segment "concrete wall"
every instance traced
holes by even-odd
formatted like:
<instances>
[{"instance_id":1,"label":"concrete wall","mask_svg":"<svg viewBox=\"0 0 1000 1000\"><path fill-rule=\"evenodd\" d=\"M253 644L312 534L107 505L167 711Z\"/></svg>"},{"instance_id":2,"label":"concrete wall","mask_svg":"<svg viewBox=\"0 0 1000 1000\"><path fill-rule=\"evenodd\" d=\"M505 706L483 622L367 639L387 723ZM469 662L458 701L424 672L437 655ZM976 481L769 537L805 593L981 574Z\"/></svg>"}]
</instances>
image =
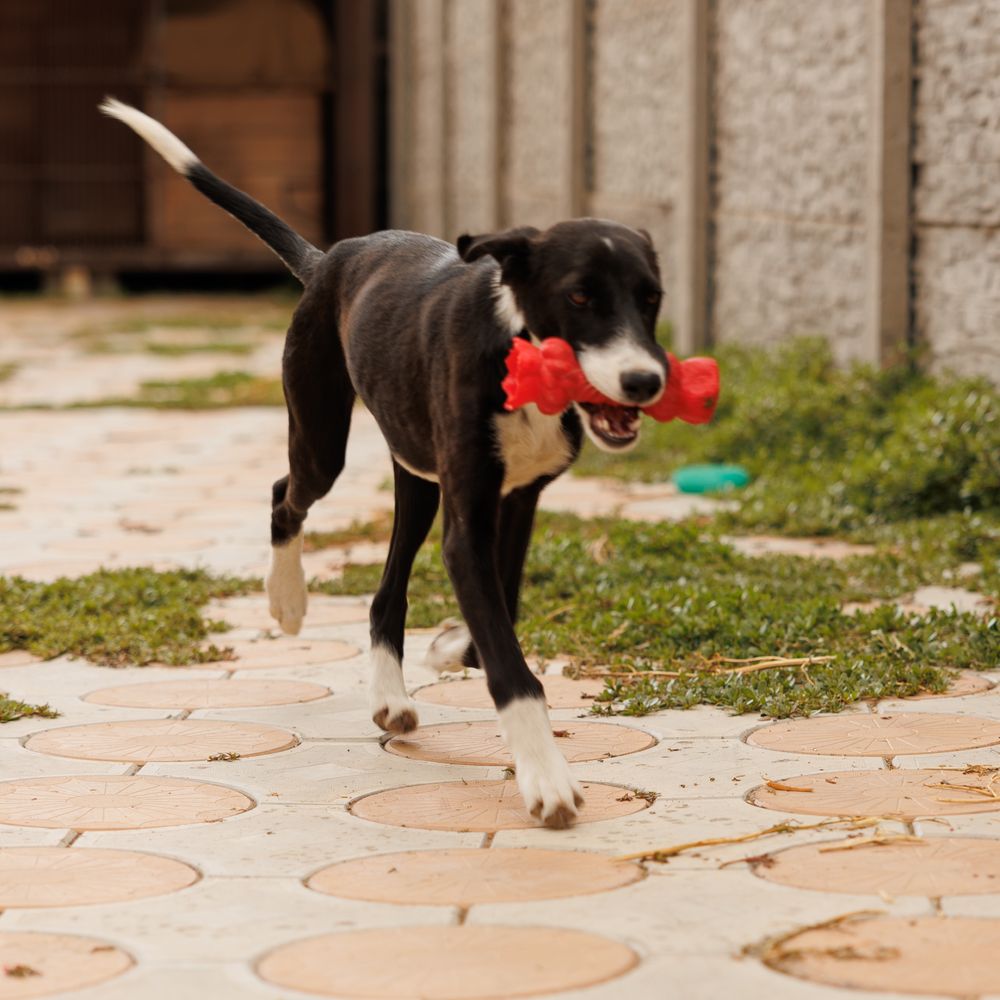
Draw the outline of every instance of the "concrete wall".
<instances>
[{"instance_id":1,"label":"concrete wall","mask_svg":"<svg viewBox=\"0 0 1000 1000\"><path fill-rule=\"evenodd\" d=\"M969 0L916 0L914 26L918 73L914 104L914 221L916 254L913 263L916 332L929 349L932 366L972 374L987 372L1000 381L1000 3Z\"/></svg>"},{"instance_id":2,"label":"concrete wall","mask_svg":"<svg viewBox=\"0 0 1000 1000\"><path fill-rule=\"evenodd\" d=\"M772 342L786 335L823 333L831 337L841 358L856 355L863 328L866 251L865 214L868 104L866 38L868 0L815 4L792 0L719 0L714 20L714 300L711 316L714 341Z\"/></svg>"},{"instance_id":3,"label":"concrete wall","mask_svg":"<svg viewBox=\"0 0 1000 1000\"><path fill-rule=\"evenodd\" d=\"M1000 375L1000 0L525 0L394 0L394 223L447 237L521 223L541 226L574 215L602 215L651 230L660 256L667 293L663 318L676 320L681 350L712 342L768 343L802 334L825 334L839 359L888 360L917 339L927 344L933 366Z\"/></svg>"}]
</instances>

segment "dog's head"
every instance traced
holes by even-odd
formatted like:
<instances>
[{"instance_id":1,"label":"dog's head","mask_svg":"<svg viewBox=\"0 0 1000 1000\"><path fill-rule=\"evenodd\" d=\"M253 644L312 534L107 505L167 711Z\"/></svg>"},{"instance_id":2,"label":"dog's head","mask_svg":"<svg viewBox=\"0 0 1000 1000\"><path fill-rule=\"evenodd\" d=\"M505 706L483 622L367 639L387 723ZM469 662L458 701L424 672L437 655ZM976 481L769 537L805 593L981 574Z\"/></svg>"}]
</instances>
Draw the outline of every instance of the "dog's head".
<instances>
[{"instance_id":1,"label":"dog's head","mask_svg":"<svg viewBox=\"0 0 1000 1000\"><path fill-rule=\"evenodd\" d=\"M649 234L610 221L593 219L563 221L542 232L527 226L487 235L460 237L457 243L460 256L468 263L488 255L500 263L496 300L497 317L516 334L526 330L537 340L558 336L571 344L588 382L619 405L578 404L588 436L603 450L617 452L632 448L638 440L640 420L639 406L653 404L662 394L668 373L666 356L655 340L655 326L662 295L656 255Z\"/></svg>"}]
</instances>

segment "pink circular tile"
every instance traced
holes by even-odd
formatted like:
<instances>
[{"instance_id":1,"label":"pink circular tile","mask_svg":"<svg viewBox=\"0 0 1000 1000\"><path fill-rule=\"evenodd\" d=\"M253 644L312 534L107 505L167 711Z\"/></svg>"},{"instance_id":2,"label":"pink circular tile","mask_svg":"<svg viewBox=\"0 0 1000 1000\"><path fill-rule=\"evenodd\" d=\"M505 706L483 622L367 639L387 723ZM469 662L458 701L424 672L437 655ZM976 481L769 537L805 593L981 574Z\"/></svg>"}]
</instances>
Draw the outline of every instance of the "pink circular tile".
<instances>
[{"instance_id":1,"label":"pink circular tile","mask_svg":"<svg viewBox=\"0 0 1000 1000\"><path fill-rule=\"evenodd\" d=\"M0 847L0 908L28 908L70 906L125 901L170 893L187 887L199 879L198 872L187 865L169 858L137 852L102 849L51 847Z\"/></svg>"},{"instance_id":2,"label":"pink circular tile","mask_svg":"<svg viewBox=\"0 0 1000 1000\"><path fill-rule=\"evenodd\" d=\"M12 650L0 654L0 668L22 666L45 662L42 658L35 655L25 650Z\"/></svg>"},{"instance_id":3,"label":"pink circular tile","mask_svg":"<svg viewBox=\"0 0 1000 1000\"><path fill-rule=\"evenodd\" d=\"M219 785L182 779L132 775L75 775L24 779L0 782L0 824L53 829L92 830L142 829L218 821L254 808L253 800L234 789Z\"/></svg>"},{"instance_id":4,"label":"pink circular tile","mask_svg":"<svg viewBox=\"0 0 1000 1000\"><path fill-rule=\"evenodd\" d=\"M47 729L30 736L25 743L27 749L48 755L81 759L143 763L152 762L206 760L218 754L236 754L242 758L283 751L297 745L298 738L288 731L256 723L185 719L139 720L102 723Z\"/></svg>"},{"instance_id":5,"label":"pink circular tile","mask_svg":"<svg viewBox=\"0 0 1000 1000\"><path fill-rule=\"evenodd\" d=\"M355 816L372 821L394 826L461 832L488 832L506 829L535 829L540 823L528 813L514 781L493 781L483 780L433 783L395 788L366 795L351 803L349 809ZM623 787L592 782L581 782L586 803L580 809L577 824L616 818L641 811L650 805L647 800Z\"/></svg>"},{"instance_id":6,"label":"pink circular tile","mask_svg":"<svg viewBox=\"0 0 1000 1000\"><path fill-rule=\"evenodd\" d=\"M793 813L828 816L886 817L912 819L924 816L942 816L995 811L1000 809L1000 783L996 782L996 775L968 774L959 769L907 769L829 772L781 778L781 784L797 790L780 790L763 785L754 789L747 798L750 803L764 808ZM976 791L963 790L960 785L980 789Z\"/></svg>"},{"instance_id":7,"label":"pink circular tile","mask_svg":"<svg viewBox=\"0 0 1000 1000\"><path fill-rule=\"evenodd\" d=\"M131 956L114 946L98 939L73 935L20 931L0 932L0 967L5 973L0 982L0 998L21 998L42 997L71 990L77 990L106 981L126 971L133 963Z\"/></svg>"},{"instance_id":8,"label":"pink circular tile","mask_svg":"<svg viewBox=\"0 0 1000 1000\"><path fill-rule=\"evenodd\" d=\"M231 670L264 669L320 665L352 658L361 652L357 647L341 641L324 639L308 640L287 638L265 639L256 640L218 640L217 644L232 647L237 659L231 660L191 664L191 668L216 670L221 669Z\"/></svg>"},{"instance_id":9,"label":"pink circular tile","mask_svg":"<svg viewBox=\"0 0 1000 1000\"><path fill-rule=\"evenodd\" d=\"M994 682L981 673L971 670L961 670L951 681L945 691L941 692L926 691L907 697L907 701L967 696L982 693L989 690L994 686Z\"/></svg>"},{"instance_id":10,"label":"pink circular tile","mask_svg":"<svg viewBox=\"0 0 1000 1000\"><path fill-rule=\"evenodd\" d=\"M260 959L256 970L263 979L278 986L323 996L348 996L370 1000L419 997L423 1000L482 1000L531 996L589 986L620 976L638 963L636 954L623 944L586 932L547 927L466 926L382 928L325 935L282 946Z\"/></svg>"},{"instance_id":11,"label":"pink circular tile","mask_svg":"<svg viewBox=\"0 0 1000 1000\"><path fill-rule=\"evenodd\" d=\"M475 721L425 726L411 733L394 737L385 746L389 752L413 759L445 763L490 766L513 766L513 758L502 740L498 721ZM647 749L657 743L653 736L636 729L612 724L581 722L555 722L553 726L557 747L571 764L626 755Z\"/></svg>"},{"instance_id":12,"label":"pink circular tile","mask_svg":"<svg viewBox=\"0 0 1000 1000\"><path fill-rule=\"evenodd\" d=\"M53 552L61 555L65 553L74 554L93 553L110 557L140 557L150 552L157 553L164 553L168 551L192 551L210 548L214 544L210 538L202 537L195 537L178 533L167 535L162 534L150 535L142 533L123 534L104 534L88 536L82 536L53 543L50 547Z\"/></svg>"},{"instance_id":13,"label":"pink circular tile","mask_svg":"<svg viewBox=\"0 0 1000 1000\"><path fill-rule=\"evenodd\" d=\"M445 706L470 709L494 709L484 678L471 678L437 683L419 689L414 696L417 700ZM577 680L556 675L538 677L544 687L547 706L554 709L575 708L590 708L596 698L605 688L602 680Z\"/></svg>"},{"instance_id":14,"label":"pink circular tile","mask_svg":"<svg viewBox=\"0 0 1000 1000\"><path fill-rule=\"evenodd\" d=\"M918 840L890 840L880 843L867 834L854 839L801 845L767 855L765 861L754 866L753 872L763 879L799 888L856 894L876 894L893 897L909 895L932 897L1000 892L1000 840L931 837Z\"/></svg>"},{"instance_id":15,"label":"pink circular tile","mask_svg":"<svg viewBox=\"0 0 1000 1000\"><path fill-rule=\"evenodd\" d=\"M103 558L96 556L89 559L66 559L54 556L50 559L20 564L7 568L5 572L10 576L21 576L27 579L42 582L52 582L62 577L73 578L91 574L103 569L119 569L139 565L136 559L125 560L107 557ZM163 572L179 569L177 563L157 557L141 560L141 566Z\"/></svg>"},{"instance_id":16,"label":"pink circular tile","mask_svg":"<svg viewBox=\"0 0 1000 1000\"><path fill-rule=\"evenodd\" d=\"M234 627L255 628L265 630L277 629L278 625L271 616L266 598L253 596L227 599L210 604L204 611L206 617L222 620ZM318 595L310 595L306 616L303 623L303 627L314 627L367 622L369 617L368 606L359 602L346 603L323 599Z\"/></svg>"},{"instance_id":17,"label":"pink circular tile","mask_svg":"<svg viewBox=\"0 0 1000 1000\"><path fill-rule=\"evenodd\" d=\"M335 864L314 874L306 883L310 889L344 898L400 904L468 906L482 904L550 899L602 892L635 882L645 874L639 866L590 852L530 849L461 848L368 856Z\"/></svg>"},{"instance_id":18,"label":"pink circular tile","mask_svg":"<svg viewBox=\"0 0 1000 1000\"><path fill-rule=\"evenodd\" d=\"M331 691L327 688L314 683L273 679L257 680L217 679L144 682L105 688L87 694L82 700L92 703L121 707L182 709L192 710L205 709L274 706L306 702L327 697Z\"/></svg>"},{"instance_id":19,"label":"pink circular tile","mask_svg":"<svg viewBox=\"0 0 1000 1000\"><path fill-rule=\"evenodd\" d=\"M1000 948L1000 919L949 917L882 917L842 921L832 926L811 928L786 938L764 952L764 962L778 971L814 982L855 989L887 991L891 993L972 997L1000 993L1000 965L994 958Z\"/></svg>"},{"instance_id":20,"label":"pink circular tile","mask_svg":"<svg viewBox=\"0 0 1000 1000\"><path fill-rule=\"evenodd\" d=\"M953 715L938 713L899 713L880 715L853 713L785 721L763 727L751 733L747 742L767 749L809 754L845 756L889 756L944 752L1000 745L1000 723L982 717Z\"/></svg>"}]
</instances>

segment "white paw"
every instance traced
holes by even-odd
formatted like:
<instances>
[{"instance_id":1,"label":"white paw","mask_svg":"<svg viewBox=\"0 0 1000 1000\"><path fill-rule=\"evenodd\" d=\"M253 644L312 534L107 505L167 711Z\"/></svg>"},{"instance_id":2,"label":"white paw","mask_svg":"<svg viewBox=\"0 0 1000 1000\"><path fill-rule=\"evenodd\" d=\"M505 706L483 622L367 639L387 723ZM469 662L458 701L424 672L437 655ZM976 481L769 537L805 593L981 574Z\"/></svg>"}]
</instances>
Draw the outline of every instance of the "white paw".
<instances>
[{"instance_id":1,"label":"white paw","mask_svg":"<svg viewBox=\"0 0 1000 1000\"><path fill-rule=\"evenodd\" d=\"M285 633L295 635L300 631L307 607L308 598L305 577L301 562L301 555L303 538L301 533L284 546L272 546L271 564L265 581L270 613Z\"/></svg>"},{"instance_id":2,"label":"white paw","mask_svg":"<svg viewBox=\"0 0 1000 1000\"><path fill-rule=\"evenodd\" d=\"M455 623L447 624L431 643L425 658L425 665L439 673L448 672L460 672L466 668L462 660L471 642L470 633L465 625Z\"/></svg>"},{"instance_id":3,"label":"white paw","mask_svg":"<svg viewBox=\"0 0 1000 1000\"><path fill-rule=\"evenodd\" d=\"M562 829L572 824L583 801L582 789L570 773L569 766L557 747L544 703L540 698L522 697L512 701L499 712L501 728L505 740L514 757L518 786L529 813L551 828Z\"/></svg>"},{"instance_id":4,"label":"white paw","mask_svg":"<svg viewBox=\"0 0 1000 1000\"><path fill-rule=\"evenodd\" d=\"M374 646L371 653L373 670L369 690L369 705L373 722L382 729L390 733L401 734L415 730L419 723L416 706L407 693L403 680L401 666L393 651L383 646Z\"/></svg>"},{"instance_id":5,"label":"white paw","mask_svg":"<svg viewBox=\"0 0 1000 1000\"><path fill-rule=\"evenodd\" d=\"M556 749L544 762L528 754L516 760L515 768L518 787L529 813L550 828L564 829L572 825L584 800L580 784L572 777L567 762Z\"/></svg>"}]
</instances>

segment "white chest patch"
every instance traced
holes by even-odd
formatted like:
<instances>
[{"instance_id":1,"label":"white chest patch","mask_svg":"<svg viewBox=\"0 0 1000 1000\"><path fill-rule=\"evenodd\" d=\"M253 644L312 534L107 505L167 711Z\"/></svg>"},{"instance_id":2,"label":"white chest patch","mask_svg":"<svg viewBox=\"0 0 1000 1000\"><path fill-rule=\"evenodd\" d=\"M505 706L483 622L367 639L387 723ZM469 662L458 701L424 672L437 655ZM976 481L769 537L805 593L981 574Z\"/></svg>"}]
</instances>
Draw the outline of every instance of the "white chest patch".
<instances>
[{"instance_id":1,"label":"white chest patch","mask_svg":"<svg viewBox=\"0 0 1000 1000\"><path fill-rule=\"evenodd\" d=\"M505 495L513 490L528 485L543 475L552 475L562 471L570 462L572 454L570 444L563 431L559 414L549 416L542 414L534 404L528 404L513 413L499 415L494 418L495 435L499 453L506 469L501 491Z\"/></svg>"}]
</instances>

